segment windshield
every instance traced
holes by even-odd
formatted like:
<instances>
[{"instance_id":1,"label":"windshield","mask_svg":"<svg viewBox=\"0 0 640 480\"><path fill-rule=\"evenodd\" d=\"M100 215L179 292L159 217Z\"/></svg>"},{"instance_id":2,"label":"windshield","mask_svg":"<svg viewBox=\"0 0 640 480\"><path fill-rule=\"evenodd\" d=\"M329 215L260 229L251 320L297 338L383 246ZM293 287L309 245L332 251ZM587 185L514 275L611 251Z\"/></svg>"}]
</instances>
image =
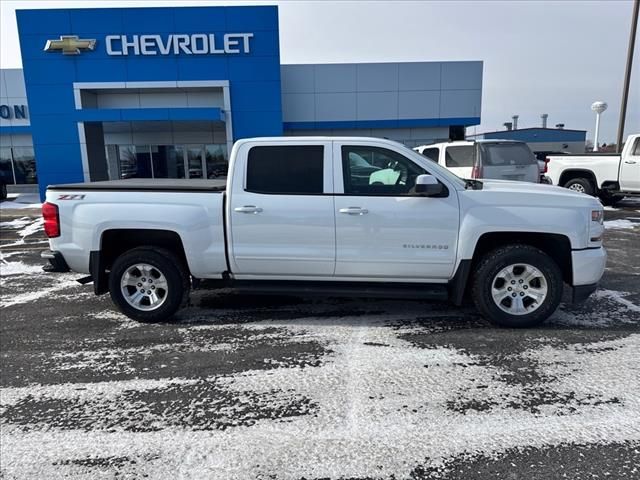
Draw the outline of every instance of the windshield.
<instances>
[{"instance_id":1,"label":"windshield","mask_svg":"<svg viewBox=\"0 0 640 480\"><path fill-rule=\"evenodd\" d=\"M431 161L427 161L423 155L402 144L395 142L398 147L402 149L402 153L409 158L413 159L417 163L422 166L430 173L434 173L461 188L465 188L465 181L437 163Z\"/></svg>"},{"instance_id":2,"label":"windshield","mask_svg":"<svg viewBox=\"0 0 640 480\"><path fill-rule=\"evenodd\" d=\"M497 143L493 144L480 144L481 155L483 166L523 165L527 165L536 164L537 160L527 145L523 143Z\"/></svg>"}]
</instances>

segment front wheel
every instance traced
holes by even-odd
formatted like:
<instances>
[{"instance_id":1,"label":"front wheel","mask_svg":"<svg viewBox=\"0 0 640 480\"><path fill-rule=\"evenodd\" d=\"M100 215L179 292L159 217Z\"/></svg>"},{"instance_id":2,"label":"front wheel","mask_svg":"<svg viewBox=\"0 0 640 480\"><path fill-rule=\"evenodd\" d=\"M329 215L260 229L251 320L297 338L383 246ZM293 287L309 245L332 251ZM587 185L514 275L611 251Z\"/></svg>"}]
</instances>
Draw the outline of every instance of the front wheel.
<instances>
[{"instance_id":1,"label":"front wheel","mask_svg":"<svg viewBox=\"0 0 640 480\"><path fill-rule=\"evenodd\" d=\"M532 246L518 244L501 247L485 255L481 261L473 278L472 295L475 305L484 317L499 326L524 328L538 325L545 321L557 308L561 300L563 288L562 274L557 264L547 254Z\"/></svg>"},{"instance_id":2,"label":"front wheel","mask_svg":"<svg viewBox=\"0 0 640 480\"><path fill-rule=\"evenodd\" d=\"M170 251L165 249L152 247L140 247L128 251L117 258L112 267L109 277L109 289L112 300L125 315L132 319L142 322L160 322L168 320L187 302L190 284L188 272L182 261Z\"/></svg>"},{"instance_id":3,"label":"front wheel","mask_svg":"<svg viewBox=\"0 0 640 480\"><path fill-rule=\"evenodd\" d=\"M0 200L4 200L7 199L8 195L7 189L7 185L3 183L1 183L0 186Z\"/></svg>"}]
</instances>

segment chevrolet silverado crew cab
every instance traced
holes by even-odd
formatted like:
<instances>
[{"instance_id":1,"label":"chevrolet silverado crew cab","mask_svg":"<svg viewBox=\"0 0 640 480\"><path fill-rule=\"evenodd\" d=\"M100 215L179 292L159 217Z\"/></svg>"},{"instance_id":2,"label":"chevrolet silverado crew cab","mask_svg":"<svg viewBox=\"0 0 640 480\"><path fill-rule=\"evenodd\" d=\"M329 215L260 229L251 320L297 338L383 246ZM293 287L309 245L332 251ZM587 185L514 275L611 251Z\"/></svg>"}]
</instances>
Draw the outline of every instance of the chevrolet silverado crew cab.
<instances>
[{"instance_id":1,"label":"chevrolet silverado crew cab","mask_svg":"<svg viewBox=\"0 0 640 480\"><path fill-rule=\"evenodd\" d=\"M484 316L499 325L522 327L538 324L551 315L559 304L565 283L573 289L574 300L584 299L594 290L604 270L606 254L602 244L602 207L597 199L561 188L516 182L464 180L402 144L382 139L347 137L282 137L237 140L232 150L227 181L218 180L121 180L49 187L43 207L45 233L51 238L48 256L56 268L90 274L82 282L92 281L96 295L108 292L123 314L140 321L166 321L187 303L190 289L198 285L252 292L417 298L447 300L460 306L467 293Z\"/></svg>"},{"instance_id":2,"label":"chevrolet silverado crew cab","mask_svg":"<svg viewBox=\"0 0 640 480\"><path fill-rule=\"evenodd\" d=\"M536 158L526 143L512 140L479 140L475 141L458 141L425 145L413 148L414 150L451 171L458 176L465 179L493 179L539 183L541 171Z\"/></svg>"},{"instance_id":3,"label":"chevrolet silverado crew cab","mask_svg":"<svg viewBox=\"0 0 640 480\"><path fill-rule=\"evenodd\" d=\"M599 197L605 205L614 205L625 196L640 195L640 134L635 134L628 137L621 154L600 154L596 153L573 155L547 156L547 176L551 181L553 185L558 185L579 192Z\"/></svg>"}]
</instances>

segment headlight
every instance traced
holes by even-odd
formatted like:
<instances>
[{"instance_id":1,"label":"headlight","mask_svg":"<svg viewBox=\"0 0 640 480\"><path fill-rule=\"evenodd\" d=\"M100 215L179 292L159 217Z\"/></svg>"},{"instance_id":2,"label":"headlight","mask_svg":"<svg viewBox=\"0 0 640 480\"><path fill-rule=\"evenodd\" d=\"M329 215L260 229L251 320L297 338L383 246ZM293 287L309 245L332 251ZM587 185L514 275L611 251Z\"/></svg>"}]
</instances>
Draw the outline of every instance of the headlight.
<instances>
[{"instance_id":1,"label":"headlight","mask_svg":"<svg viewBox=\"0 0 640 480\"><path fill-rule=\"evenodd\" d=\"M600 224L603 224L603 210L592 210L591 213L591 220Z\"/></svg>"},{"instance_id":2,"label":"headlight","mask_svg":"<svg viewBox=\"0 0 640 480\"><path fill-rule=\"evenodd\" d=\"M604 231L603 220L603 212L602 208L597 210L591 210L591 221L589 231L589 241L591 244L603 242L602 241Z\"/></svg>"}]
</instances>

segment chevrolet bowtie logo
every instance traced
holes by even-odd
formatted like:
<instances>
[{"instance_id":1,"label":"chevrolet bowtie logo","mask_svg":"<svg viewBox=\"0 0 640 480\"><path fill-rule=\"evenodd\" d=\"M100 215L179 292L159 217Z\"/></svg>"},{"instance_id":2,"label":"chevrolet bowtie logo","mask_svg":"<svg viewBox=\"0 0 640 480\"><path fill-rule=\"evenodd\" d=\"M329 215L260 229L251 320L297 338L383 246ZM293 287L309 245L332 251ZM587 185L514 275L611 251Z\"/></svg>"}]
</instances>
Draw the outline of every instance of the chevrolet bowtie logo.
<instances>
[{"instance_id":1,"label":"chevrolet bowtie logo","mask_svg":"<svg viewBox=\"0 0 640 480\"><path fill-rule=\"evenodd\" d=\"M60 40L48 40L43 50L48 52L55 51L61 51L65 55L77 55L81 53L81 50L94 50L96 42L96 39L81 39L77 36L60 36Z\"/></svg>"}]
</instances>

